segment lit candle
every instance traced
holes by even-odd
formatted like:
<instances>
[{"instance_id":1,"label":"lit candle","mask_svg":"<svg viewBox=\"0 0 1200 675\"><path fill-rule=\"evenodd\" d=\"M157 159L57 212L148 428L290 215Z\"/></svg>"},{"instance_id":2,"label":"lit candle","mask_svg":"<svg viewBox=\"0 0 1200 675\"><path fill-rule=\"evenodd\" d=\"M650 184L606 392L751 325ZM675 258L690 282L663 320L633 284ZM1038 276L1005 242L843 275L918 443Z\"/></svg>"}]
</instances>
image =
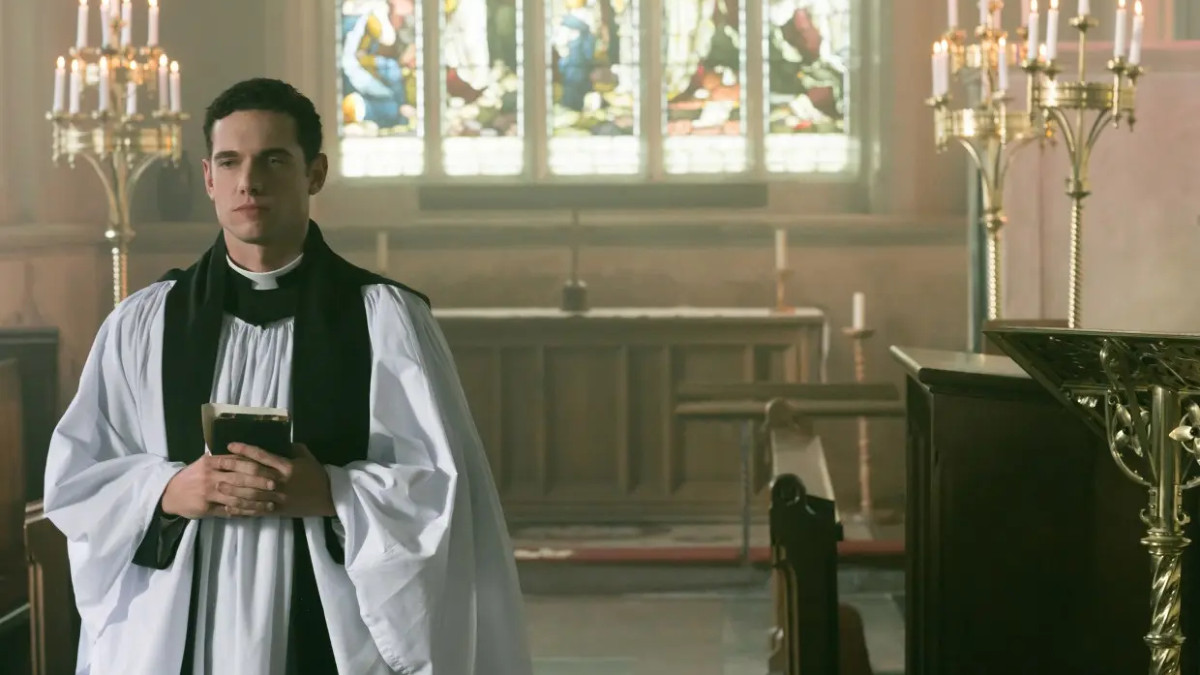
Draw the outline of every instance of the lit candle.
<instances>
[{"instance_id":1,"label":"lit candle","mask_svg":"<svg viewBox=\"0 0 1200 675\"><path fill-rule=\"evenodd\" d=\"M1077 12L1079 16L1090 16L1090 0L1078 0L1078 5Z\"/></svg>"},{"instance_id":2,"label":"lit candle","mask_svg":"<svg viewBox=\"0 0 1200 675\"><path fill-rule=\"evenodd\" d=\"M79 0L79 4L77 20L77 29L76 44L77 48L83 48L87 46L88 32L88 23L89 11L88 0Z\"/></svg>"},{"instance_id":3,"label":"lit candle","mask_svg":"<svg viewBox=\"0 0 1200 675\"><path fill-rule=\"evenodd\" d=\"M111 30L112 26L110 4L110 0L101 0L100 10L99 14L100 18L101 26L102 48L109 49L111 42Z\"/></svg>"},{"instance_id":4,"label":"lit candle","mask_svg":"<svg viewBox=\"0 0 1200 675\"><path fill-rule=\"evenodd\" d=\"M1001 37L998 41L998 77L999 81L998 85L1001 92L1007 92L1009 80L1009 71L1007 41L1005 37Z\"/></svg>"},{"instance_id":5,"label":"lit candle","mask_svg":"<svg viewBox=\"0 0 1200 675\"><path fill-rule=\"evenodd\" d=\"M388 258L389 254L389 234L385 231L381 231L377 233L376 246L376 272L382 274L386 274L388 270L389 262Z\"/></svg>"},{"instance_id":6,"label":"lit candle","mask_svg":"<svg viewBox=\"0 0 1200 675\"><path fill-rule=\"evenodd\" d=\"M1119 0L1116 17L1114 44L1113 54L1115 59L1120 59L1126 56L1127 38L1127 12L1125 0Z\"/></svg>"},{"instance_id":7,"label":"lit candle","mask_svg":"<svg viewBox=\"0 0 1200 675\"><path fill-rule=\"evenodd\" d=\"M79 113L81 92L80 65L78 59L73 59L71 66L70 84L69 93L69 114L75 114Z\"/></svg>"},{"instance_id":8,"label":"lit candle","mask_svg":"<svg viewBox=\"0 0 1200 675\"><path fill-rule=\"evenodd\" d=\"M53 112L58 113L62 112L64 106L66 94L66 76L65 57L58 57L55 71Z\"/></svg>"},{"instance_id":9,"label":"lit candle","mask_svg":"<svg viewBox=\"0 0 1200 675\"><path fill-rule=\"evenodd\" d=\"M159 11L158 0L149 0L148 25L148 35L147 44L152 47L158 45L159 39Z\"/></svg>"},{"instance_id":10,"label":"lit candle","mask_svg":"<svg viewBox=\"0 0 1200 675\"><path fill-rule=\"evenodd\" d=\"M181 102L181 83L180 78L179 65L177 61L173 61L170 66L171 70L170 75L171 105L172 112L178 113L182 111Z\"/></svg>"},{"instance_id":11,"label":"lit candle","mask_svg":"<svg viewBox=\"0 0 1200 675\"><path fill-rule=\"evenodd\" d=\"M121 19L122 23L121 34L121 46L125 47L132 44L132 0L123 0L121 11Z\"/></svg>"},{"instance_id":12,"label":"lit candle","mask_svg":"<svg viewBox=\"0 0 1200 675\"><path fill-rule=\"evenodd\" d=\"M158 109L163 112L167 110L169 102L168 75L168 61L167 56L163 53L158 61L157 76L158 94L159 102Z\"/></svg>"},{"instance_id":13,"label":"lit candle","mask_svg":"<svg viewBox=\"0 0 1200 675\"><path fill-rule=\"evenodd\" d=\"M1030 10L1027 21L1028 36L1026 48L1026 60L1032 60L1036 59L1039 42L1040 22L1037 0L1031 0Z\"/></svg>"},{"instance_id":14,"label":"lit candle","mask_svg":"<svg viewBox=\"0 0 1200 675\"><path fill-rule=\"evenodd\" d=\"M138 65L135 62L131 67L129 78L126 83L126 102L125 115L131 117L136 115L138 110L138 104L137 97L138 93L137 86L136 77Z\"/></svg>"},{"instance_id":15,"label":"lit candle","mask_svg":"<svg viewBox=\"0 0 1200 675\"><path fill-rule=\"evenodd\" d=\"M865 295L861 292L855 292L853 296L852 310L853 318L852 326L856 331L865 328Z\"/></svg>"},{"instance_id":16,"label":"lit candle","mask_svg":"<svg viewBox=\"0 0 1200 675\"><path fill-rule=\"evenodd\" d=\"M1144 21L1143 6L1141 0L1135 2L1132 37L1129 53L1129 63L1133 65L1140 64L1142 53L1142 46L1144 30Z\"/></svg>"},{"instance_id":17,"label":"lit candle","mask_svg":"<svg viewBox=\"0 0 1200 675\"><path fill-rule=\"evenodd\" d=\"M948 20L948 26L951 28L956 28L958 24L958 0L947 0Z\"/></svg>"},{"instance_id":18,"label":"lit candle","mask_svg":"<svg viewBox=\"0 0 1200 675\"><path fill-rule=\"evenodd\" d=\"M1046 44L1046 56L1049 61L1054 61L1057 56L1058 24L1059 16L1059 4L1058 0L1051 0L1047 21Z\"/></svg>"},{"instance_id":19,"label":"lit candle","mask_svg":"<svg viewBox=\"0 0 1200 675\"><path fill-rule=\"evenodd\" d=\"M775 232L775 255L776 269L780 271L785 270L787 266L787 231L783 228L778 228Z\"/></svg>"},{"instance_id":20,"label":"lit candle","mask_svg":"<svg viewBox=\"0 0 1200 675\"><path fill-rule=\"evenodd\" d=\"M101 56L99 63L98 88L98 111L105 112L109 110L110 88L110 78L109 63L107 57Z\"/></svg>"}]
</instances>

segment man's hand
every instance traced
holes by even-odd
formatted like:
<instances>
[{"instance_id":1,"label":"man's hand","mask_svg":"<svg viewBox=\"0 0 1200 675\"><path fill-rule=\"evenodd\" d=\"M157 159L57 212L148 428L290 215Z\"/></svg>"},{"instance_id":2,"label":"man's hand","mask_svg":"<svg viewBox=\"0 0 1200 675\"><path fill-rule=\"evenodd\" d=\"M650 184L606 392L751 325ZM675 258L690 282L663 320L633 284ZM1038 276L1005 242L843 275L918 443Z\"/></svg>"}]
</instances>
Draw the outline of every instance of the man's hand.
<instances>
[{"instance_id":1,"label":"man's hand","mask_svg":"<svg viewBox=\"0 0 1200 675\"><path fill-rule=\"evenodd\" d=\"M323 467L303 444L292 444L293 459L284 458L257 447L238 443L231 443L228 450L240 458L255 462L277 473L282 478L278 490L282 495L282 499L271 515L295 518L300 517L335 516L328 475Z\"/></svg>"},{"instance_id":2,"label":"man's hand","mask_svg":"<svg viewBox=\"0 0 1200 675\"><path fill-rule=\"evenodd\" d=\"M254 461L233 455L215 456L206 454L179 472L168 483L161 499L163 513L194 519L215 516L258 516L276 513L283 500L280 490L282 477L277 470Z\"/></svg>"}]
</instances>

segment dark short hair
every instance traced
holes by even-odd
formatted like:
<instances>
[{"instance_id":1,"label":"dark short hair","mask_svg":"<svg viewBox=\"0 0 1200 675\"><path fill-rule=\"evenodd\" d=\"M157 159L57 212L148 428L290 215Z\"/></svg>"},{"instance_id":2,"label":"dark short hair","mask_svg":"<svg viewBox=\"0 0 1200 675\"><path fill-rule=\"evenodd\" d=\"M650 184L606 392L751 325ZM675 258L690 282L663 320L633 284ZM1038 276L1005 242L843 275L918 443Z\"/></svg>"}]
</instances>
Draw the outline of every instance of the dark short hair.
<instances>
[{"instance_id":1,"label":"dark short hair","mask_svg":"<svg viewBox=\"0 0 1200 675\"><path fill-rule=\"evenodd\" d=\"M255 78L239 82L228 88L213 100L206 110L204 125L204 132L208 154L211 158L213 150L212 130L216 122L236 112L254 110L282 113L291 117L295 122L298 142L303 151L306 163L310 163L320 154L323 139L322 122L312 101L288 83L276 79Z\"/></svg>"}]
</instances>

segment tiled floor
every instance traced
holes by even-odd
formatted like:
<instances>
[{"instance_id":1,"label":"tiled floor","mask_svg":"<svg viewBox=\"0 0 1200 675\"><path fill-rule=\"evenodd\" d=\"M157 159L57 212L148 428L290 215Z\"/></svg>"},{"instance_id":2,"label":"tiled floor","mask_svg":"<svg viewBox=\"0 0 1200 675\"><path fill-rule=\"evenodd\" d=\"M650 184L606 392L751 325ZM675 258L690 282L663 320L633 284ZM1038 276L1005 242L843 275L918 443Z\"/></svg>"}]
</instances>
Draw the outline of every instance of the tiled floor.
<instances>
[{"instance_id":1,"label":"tiled floor","mask_svg":"<svg viewBox=\"0 0 1200 675\"><path fill-rule=\"evenodd\" d=\"M767 642L772 610L766 582L748 585L670 592L651 591L597 595L552 594L527 596L528 622L537 675L767 675ZM868 649L875 675L900 675L903 671L903 618L895 596L904 582L899 574L848 570L841 576L842 600L856 607L863 616ZM692 574L693 570L679 569L678 575Z\"/></svg>"}]
</instances>

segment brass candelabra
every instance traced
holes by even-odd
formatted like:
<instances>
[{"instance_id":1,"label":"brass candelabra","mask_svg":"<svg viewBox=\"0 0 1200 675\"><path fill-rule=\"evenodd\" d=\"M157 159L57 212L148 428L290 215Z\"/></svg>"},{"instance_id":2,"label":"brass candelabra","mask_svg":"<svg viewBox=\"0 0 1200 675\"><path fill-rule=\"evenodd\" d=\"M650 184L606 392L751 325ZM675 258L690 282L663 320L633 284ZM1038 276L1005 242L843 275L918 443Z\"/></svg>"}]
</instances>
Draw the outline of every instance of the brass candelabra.
<instances>
[{"instance_id":1,"label":"brass candelabra","mask_svg":"<svg viewBox=\"0 0 1200 675\"><path fill-rule=\"evenodd\" d=\"M952 25L933 46L933 95L928 101L934 112L935 143L940 153L955 141L964 147L979 173L982 185L982 220L986 233L986 276L987 316L991 321L1000 318L1002 310L1002 230L1007 221L1003 204L1005 176L1014 153L1039 135L1030 111L1015 104L1009 93L1009 68L1020 63L1023 49L1021 42L1012 43L999 22L1004 0L984 0L988 3L981 8L980 24L974 29L975 43L967 44L966 32ZM959 82L959 93L966 106L954 108L957 99L951 92L951 79ZM1023 39L1027 34L1027 28L1018 28L1015 35ZM951 23L957 22L952 14Z\"/></svg>"},{"instance_id":2,"label":"brass candelabra","mask_svg":"<svg viewBox=\"0 0 1200 675\"><path fill-rule=\"evenodd\" d=\"M81 158L94 168L105 189L108 205L106 239L111 247L114 306L128 295L128 251L135 234L131 219L131 198L144 172L160 158L178 165L182 151L182 123L190 117L181 111L179 63L170 61L158 44L158 0L148 0L147 46L133 46L131 37L132 1L102 0L98 10L102 46L89 46L89 0L80 0L76 45L69 50L69 83L67 58L59 57L55 72L54 105L46 117L52 124L52 158L57 165L66 162L72 169Z\"/></svg>"},{"instance_id":3,"label":"brass candelabra","mask_svg":"<svg viewBox=\"0 0 1200 675\"><path fill-rule=\"evenodd\" d=\"M1067 194L1072 200L1068 300L1068 327L1079 328L1081 304L1081 242L1084 199L1090 194L1088 171L1092 150L1109 122L1116 128L1124 121L1133 129L1137 78L1143 73L1140 63L1144 17L1140 0L1136 1L1132 38L1126 43L1126 1L1121 0L1117 11L1113 58L1106 64L1111 76L1111 81L1089 81L1086 68L1087 34L1100 23L1087 10L1087 4L1080 3L1079 13L1068 22L1077 32L1077 66L1074 80L1060 80L1056 40L1049 39L1041 52L1027 55L1023 68L1028 74L1029 100L1042 114L1039 123L1059 130L1070 157L1070 176L1067 182ZM1048 39L1056 31L1058 0L1053 0L1048 21ZM1030 18L1037 20L1036 8Z\"/></svg>"}]
</instances>

